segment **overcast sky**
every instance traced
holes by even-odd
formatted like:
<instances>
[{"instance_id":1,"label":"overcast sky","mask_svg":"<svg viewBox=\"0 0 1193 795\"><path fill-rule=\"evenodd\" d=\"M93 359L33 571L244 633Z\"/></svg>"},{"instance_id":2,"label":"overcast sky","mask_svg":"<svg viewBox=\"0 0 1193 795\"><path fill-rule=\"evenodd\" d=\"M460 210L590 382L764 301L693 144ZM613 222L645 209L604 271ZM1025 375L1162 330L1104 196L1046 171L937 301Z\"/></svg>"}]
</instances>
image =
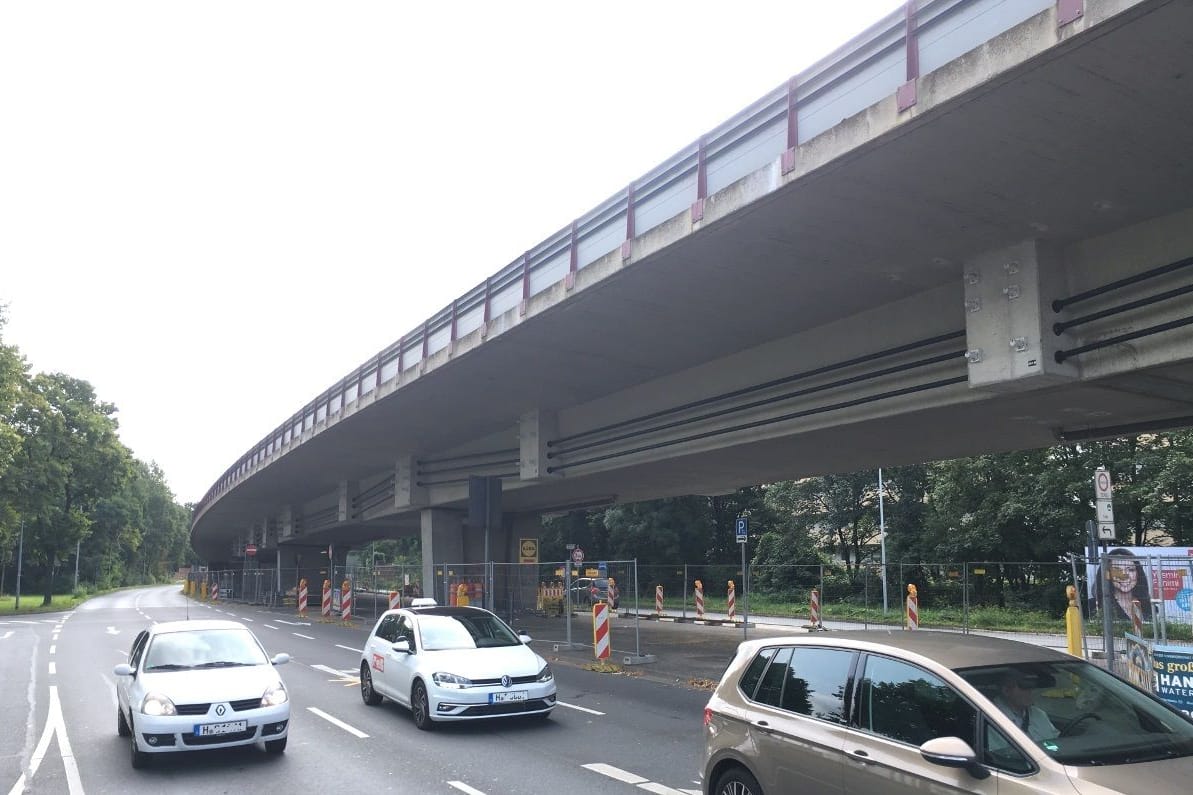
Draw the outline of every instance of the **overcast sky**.
<instances>
[{"instance_id":1,"label":"overcast sky","mask_svg":"<svg viewBox=\"0 0 1193 795\"><path fill-rule=\"evenodd\" d=\"M0 303L7 306L3 343L19 347L34 372L62 372L91 382L100 399L117 405L121 439L141 460L158 462L180 502L196 501L238 456L332 383L531 247L899 6L896 0L515 2L170 2L5 2L0 3Z\"/></svg>"}]
</instances>

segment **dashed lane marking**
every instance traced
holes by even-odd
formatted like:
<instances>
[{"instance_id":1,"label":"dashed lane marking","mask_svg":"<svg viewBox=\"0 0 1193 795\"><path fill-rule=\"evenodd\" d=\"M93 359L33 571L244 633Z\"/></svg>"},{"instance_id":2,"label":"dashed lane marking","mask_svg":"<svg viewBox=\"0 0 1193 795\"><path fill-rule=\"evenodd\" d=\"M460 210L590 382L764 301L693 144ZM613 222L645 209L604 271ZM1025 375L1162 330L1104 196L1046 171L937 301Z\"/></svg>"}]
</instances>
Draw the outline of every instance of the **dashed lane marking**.
<instances>
[{"instance_id":1,"label":"dashed lane marking","mask_svg":"<svg viewBox=\"0 0 1193 795\"><path fill-rule=\"evenodd\" d=\"M315 707L307 707L308 711L359 738L368 738L369 735Z\"/></svg>"},{"instance_id":2,"label":"dashed lane marking","mask_svg":"<svg viewBox=\"0 0 1193 795\"><path fill-rule=\"evenodd\" d=\"M559 701L557 701L557 706L562 706L571 709L589 714L600 716L604 716L606 713L592 709Z\"/></svg>"},{"instance_id":3,"label":"dashed lane marking","mask_svg":"<svg viewBox=\"0 0 1193 795\"><path fill-rule=\"evenodd\" d=\"M317 639L312 636L310 636L295 632L291 633L296 636L301 638L314 640Z\"/></svg>"},{"instance_id":4,"label":"dashed lane marking","mask_svg":"<svg viewBox=\"0 0 1193 795\"><path fill-rule=\"evenodd\" d=\"M700 795L698 790L677 789L655 782L631 772L603 763L589 763L581 766L587 769L625 783L632 784L645 791L661 795Z\"/></svg>"},{"instance_id":5,"label":"dashed lane marking","mask_svg":"<svg viewBox=\"0 0 1193 795\"><path fill-rule=\"evenodd\" d=\"M461 781L447 781L448 785L469 795L486 795L483 791L476 789Z\"/></svg>"}]
</instances>

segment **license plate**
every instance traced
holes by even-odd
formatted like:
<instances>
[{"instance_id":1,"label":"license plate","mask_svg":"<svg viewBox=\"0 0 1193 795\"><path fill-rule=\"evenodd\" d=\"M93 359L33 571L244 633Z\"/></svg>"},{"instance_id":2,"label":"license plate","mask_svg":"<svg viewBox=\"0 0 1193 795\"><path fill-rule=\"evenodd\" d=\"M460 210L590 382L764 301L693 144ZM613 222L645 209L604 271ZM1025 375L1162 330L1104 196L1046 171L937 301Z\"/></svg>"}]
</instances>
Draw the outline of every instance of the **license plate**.
<instances>
[{"instance_id":1,"label":"license plate","mask_svg":"<svg viewBox=\"0 0 1193 795\"><path fill-rule=\"evenodd\" d=\"M489 699L491 703L513 702L526 700L527 695L527 691L505 691L499 692L491 693Z\"/></svg>"},{"instance_id":2,"label":"license plate","mask_svg":"<svg viewBox=\"0 0 1193 795\"><path fill-rule=\"evenodd\" d=\"M238 733L247 730L247 720L210 724L199 724L194 726L194 732L196 736L215 736Z\"/></svg>"}]
</instances>

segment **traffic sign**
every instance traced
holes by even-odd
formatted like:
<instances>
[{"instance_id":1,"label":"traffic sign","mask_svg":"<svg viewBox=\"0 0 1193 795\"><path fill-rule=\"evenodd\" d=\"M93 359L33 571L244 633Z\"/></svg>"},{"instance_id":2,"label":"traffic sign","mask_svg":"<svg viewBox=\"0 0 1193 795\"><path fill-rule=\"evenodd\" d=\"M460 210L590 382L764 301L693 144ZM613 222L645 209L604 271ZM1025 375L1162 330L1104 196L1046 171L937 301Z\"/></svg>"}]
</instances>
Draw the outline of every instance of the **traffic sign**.
<instances>
[{"instance_id":1,"label":"traffic sign","mask_svg":"<svg viewBox=\"0 0 1193 795\"><path fill-rule=\"evenodd\" d=\"M255 556L257 551L257 547L254 543L250 543L245 545L245 552L246 556L251 557Z\"/></svg>"},{"instance_id":2,"label":"traffic sign","mask_svg":"<svg viewBox=\"0 0 1193 795\"><path fill-rule=\"evenodd\" d=\"M1111 501L1107 500L1097 500L1096 505L1097 521L1103 524L1107 523L1112 524L1114 523L1113 505Z\"/></svg>"},{"instance_id":3,"label":"traffic sign","mask_svg":"<svg viewBox=\"0 0 1193 795\"><path fill-rule=\"evenodd\" d=\"M742 516L736 518L735 526L736 537L737 543L746 543L748 535L748 530L749 522L748 517Z\"/></svg>"},{"instance_id":4,"label":"traffic sign","mask_svg":"<svg viewBox=\"0 0 1193 795\"><path fill-rule=\"evenodd\" d=\"M584 562L584 552L582 548L577 546L572 549L571 554L572 561L577 564Z\"/></svg>"},{"instance_id":5,"label":"traffic sign","mask_svg":"<svg viewBox=\"0 0 1193 795\"><path fill-rule=\"evenodd\" d=\"M1095 472L1094 478L1095 492L1096 499L1101 500L1112 500L1112 484L1109 472L1105 467L1099 467Z\"/></svg>"},{"instance_id":6,"label":"traffic sign","mask_svg":"<svg viewBox=\"0 0 1193 795\"><path fill-rule=\"evenodd\" d=\"M1116 539L1115 526L1113 522L1107 523L1098 522L1098 541L1113 541Z\"/></svg>"}]
</instances>

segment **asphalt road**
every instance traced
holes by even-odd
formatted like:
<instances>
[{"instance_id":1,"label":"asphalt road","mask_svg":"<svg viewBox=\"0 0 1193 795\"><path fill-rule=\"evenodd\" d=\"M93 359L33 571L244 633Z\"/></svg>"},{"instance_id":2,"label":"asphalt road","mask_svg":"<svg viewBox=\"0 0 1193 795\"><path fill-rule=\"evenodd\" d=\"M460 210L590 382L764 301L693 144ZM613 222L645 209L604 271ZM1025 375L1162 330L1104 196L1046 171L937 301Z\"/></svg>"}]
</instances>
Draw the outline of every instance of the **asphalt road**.
<instances>
[{"instance_id":1,"label":"asphalt road","mask_svg":"<svg viewBox=\"0 0 1193 795\"><path fill-rule=\"evenodd\" d=\"M488 795L582 791L589 795L625 795L645 789L665 795L697 792L702 712L708 691L670 676L669 668L641 665L603 673L589 669L586 649L556 649L551 626L527 627L541 636L531 645L555 667L560 704L545 724L512 720L442 726L432 733L418 732L406 711L388 703L370 709L361 703L356 676L360 651L372 619L346 626L243 605L207 606L185 599L174 585L121 591L92 599L72 612L0 620L0 705L6 741L0 749L0 793L214 793L336 791ZM280 669L292 697L292 729L286 754L273 757L259 748L169 754L139 772L129 765L128 741L117 736L113 666L124 661L136 632L150 622L180 619L190 617L236 616L255 630L270 653L289 652L294 659ZM625 672L650 669L649 676Z\"/></svg>"}]
</instances>

